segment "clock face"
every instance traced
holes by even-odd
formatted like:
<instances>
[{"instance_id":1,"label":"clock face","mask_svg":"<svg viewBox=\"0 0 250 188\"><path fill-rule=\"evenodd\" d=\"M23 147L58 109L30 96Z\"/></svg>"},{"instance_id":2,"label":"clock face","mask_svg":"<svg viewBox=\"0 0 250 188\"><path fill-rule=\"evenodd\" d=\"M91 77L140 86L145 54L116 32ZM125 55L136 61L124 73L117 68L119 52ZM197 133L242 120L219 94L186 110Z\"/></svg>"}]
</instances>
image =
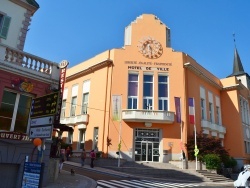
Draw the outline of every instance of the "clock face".
<instances>
[{"instance_id":1,"label":"clock face","mask_svg":"<svg viewBox=\"0 0 250 188\"><path fill-rule=\"evenodd\" d=\"M149 38L146 38L139 42L138 49L139 47L139 52L143 54L146 57L151 59L155 59L158 58L162 55L163 51L162 45L157 41L151 38L152 37L147 37Z\"/></svg>"}]
</instances>

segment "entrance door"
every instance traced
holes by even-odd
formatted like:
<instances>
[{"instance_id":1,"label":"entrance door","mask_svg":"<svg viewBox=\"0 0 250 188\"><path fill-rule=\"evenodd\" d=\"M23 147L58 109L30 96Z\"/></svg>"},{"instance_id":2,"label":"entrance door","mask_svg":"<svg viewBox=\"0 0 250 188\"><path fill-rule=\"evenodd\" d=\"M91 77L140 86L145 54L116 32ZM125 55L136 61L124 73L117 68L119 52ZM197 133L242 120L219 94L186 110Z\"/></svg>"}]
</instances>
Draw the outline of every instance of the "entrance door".
<instances>
[{"instance_id":1,"label":"entrance door","mask_svg":"<svg viewBox=\"0 0 250 188\"><path fill-rule=\"evenodd\" d=\"M135 161L144 161L155 162L159 162L159 145L160 141L159 136L159 129L136 129L135 132Z\"/></svg>"},{"instance_id":2,"label":"entrance door","mask_svg":"<svg viewBox=\"0 0 250 188\"><path fill-rule=\"evenodd\" d=\"M153 157L152 156L153 152L152 154L153 144L152 142L141 142L141 152L142 150L141 158L142 156L141 160L144 161L152 161Z\"/></svg>"}]
</instances>

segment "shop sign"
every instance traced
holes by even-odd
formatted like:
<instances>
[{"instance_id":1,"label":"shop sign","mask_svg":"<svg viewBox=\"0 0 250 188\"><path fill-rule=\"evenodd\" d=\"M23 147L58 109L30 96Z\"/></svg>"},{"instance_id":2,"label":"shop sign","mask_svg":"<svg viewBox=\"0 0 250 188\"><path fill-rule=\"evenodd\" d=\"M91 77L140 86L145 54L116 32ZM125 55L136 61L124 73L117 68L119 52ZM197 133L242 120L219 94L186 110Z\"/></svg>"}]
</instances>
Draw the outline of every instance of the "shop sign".
<instances>
[{"instance_id":1,"label":"shop sign","mask_svg":"<svg viewBox=\"0 0 250 188\"><path fill-rule=\"evenodd\" d=\"M0 132L0 139L5 139L16 140L27 141L31 139L29 138L28 135L20 133L10 132Z\"/></svg>"},{"instance_id":2,"label":"shop sign","mask_svg":"<svg viewBox=\"0 0 250 188\"><path fill-rule=\"evenodd\" d=\"M67 67L69 64L70 63L66 60L64 60L59 64L60 70L61 68L60 72L59 89L59 97L57 109L57 112L54 119L54 124L60 124L60 120L61 110L63 94L64 90L64 86L66 79L66 73Z\"/></svg>"},{"instance_id":3,"label":"shop sign","mask_svg":"<svg viewBox=\"0 0 250 188\"><path fill-rule=\"evenodd\" d=\"M58 92L50 94L44 96L33 99L32 104L31 114L31 118L41 117L46 116L50 116L56 114L57 110L58 96Z\"/></svg>"},{"instance_id":4,"label":"shop sign","mask_svg":"<svg viewBox=\"0 0 250 188\"><path fill-rule=\"evenodd\" d=\"M29 92L33 91L33 87L34 87L33 83L30 83L32 82L26 79L19 78L15 78L11 80L11 86L17 90L24 92L31 93Z\"/></svg>"}]
</instances>

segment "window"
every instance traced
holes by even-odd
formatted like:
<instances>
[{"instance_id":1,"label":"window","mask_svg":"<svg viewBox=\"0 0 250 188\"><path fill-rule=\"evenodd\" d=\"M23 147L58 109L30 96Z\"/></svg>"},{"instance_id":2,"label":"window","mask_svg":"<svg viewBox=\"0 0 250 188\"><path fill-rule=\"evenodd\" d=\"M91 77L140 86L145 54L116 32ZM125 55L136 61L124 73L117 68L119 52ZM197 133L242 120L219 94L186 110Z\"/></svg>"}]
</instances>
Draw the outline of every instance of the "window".
<instances>
[{"instance_id":1,"label":"window","mask_svg":"<svg viewBox=\"0 0 250 188\"><path fill-rule=\"evenodd\" d=\"M134 74L130 73L129 75L128 82L128 109L137 109L138 93L138 74Z\"/></svg>"},{"instance_id":2,"label":"window","mask_svg":"<svg viewBox=\"0 0 250 188\"><path fill-rule=\"evenodd\" d=\"M6 39L7 37L9 27L11 19L11 18L5 15L1 14L0 15L0 38L2 38Z\"/></svg>"},{"instance_id":3,"label":"window","mask_svg":"<svg viewBox=\"0 0 250 188\"><path fill-rule=\"evenodd\" d=\"M0 107L0 130L12 131L16 132L27 133L27 129L28 125L30 110L31 106L32 98L31 96L21 94L12 92L4 89L2 101Z\"/></svg>"},{"instance_id":4,"label":"window","mask_svg":"<svg viewBox=\"0 0 250 188\"><path fill-rule=\"evenodd\" d=\"M80 146L79 144L79 149L84 149L85 141L85 135L86 129L79 129L79 142Z\"/></svg>"},{"instance_id":5,"label":"window","mask_svg":"<svg viewBox=\"0 0 250 188\"><path fill-rule=\"evenodd\" d=\"M73 132L69 131L68 133L67 142L68 144L72 144L73 142Z\"/></svg>"},{"instance_id":6,"label":"window","mask_svg":"<svg viewBox=\"0 0 250 188\"><path fill-rule=\"evenodd\" d=\"M72 96L71 107L71 112L70 116L75 116L76 115L75 110L76 112L77 98L75 95L73 98Z\"/></svg>"},{"instance_id":7,"label":"window","mask_svg":"<svg viewBox=\"0 0 250 188\"><path fill-rule=\"evenodd\" d=\"M66 106L66 102L65 98L62 102L61 114L61 118L65 118L65 112Z\"/></svg>"},{"instance_id":8,"label":"window","mask_svg":"<svg viewBox=\"0 0 250 188\"><path fill-rule=\"evenodd\" d=\"M82 109L82 114L87 114L88 107L88 103L89 93L85 93L83 94Z\"/></svg>"},{"instance_id":9,"label":"window","mask_svg":"<svg viewBox=\"0 0 250 188\"><path fill-rule=\"evenodd\" d=\"M221 118L220 113L220 107L216 106L216 114L217 124L221 125L219 124L221 124L221 120L220 116Z\"/></svg>"},{"instance_id":10,"label":"window","mask_svg":"<svg viewBox=\"0 0 250 188\"><path fill-rule=\"evenodd\" d=\"M242 122L248 125L249 125L250 121L249 120L250 116L249 118L249 107L248 107L249 105L247 100L242 97L240 97L240 102L241 114Z\"/></svg>"},{"instance_id":11,"label":"window","mask_svg":"<svg viewBox=\"0 0 250 188\"><path fill-rule=\"evenodd\" d=\"M210 122L214 122L213 109L213 104L209 102L209 118Z\"/></svg>"},{"instance_id":12,"label":"window","mask_svg":"<svg viewBox=\"0 0 250 188\"><path fill-rule=\"evenodd\" d=\"M89 99L90 87L90 82L91 84L90 80L85 80L83 83L83 87L82 106L81 114L87 114L88 112Z\"/></svg>"},{"instance_id":13,"label":"window","mask_svg":"<svg viewBox=\"0 0 250 188\"><path fill-rule=\"evenodd\" d=\"M143 84L143 109L152 110L153 108L153 75L144 75Z\"/></svg>"},{"instance_id":14,"label":"window","mask_svg":"<svg viewBox=\"0 0 250 188\"><path fill-rule=\"evenodd\" d=\"M159 75L158 78L158 104L159 110L163 110L167 111L168 109L168 76L164 75Z\"/></svg>"},{"instance_id":15,"label":"window","mask_svg":"<svg viewBox=\"0 0 250 188\"><path fill-rule=\"evenodd\" d=\"M201 108L201 116L202 120L205 120L205 100L201 98L201 102L200 100L201 104L200 102Z\"/></svg>"}]
</instances>

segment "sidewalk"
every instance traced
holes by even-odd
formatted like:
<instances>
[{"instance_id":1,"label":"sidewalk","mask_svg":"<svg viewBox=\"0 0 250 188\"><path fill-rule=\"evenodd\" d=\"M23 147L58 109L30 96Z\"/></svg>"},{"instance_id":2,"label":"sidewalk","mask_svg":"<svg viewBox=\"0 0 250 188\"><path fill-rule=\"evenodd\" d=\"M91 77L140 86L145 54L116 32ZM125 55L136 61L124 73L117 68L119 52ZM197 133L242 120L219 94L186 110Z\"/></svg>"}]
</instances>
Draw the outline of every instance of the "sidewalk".
<instances>
[{"instance_id":1,"label":"sidewalk","mask_svg":"<svg viewBox=\"0 0 250 188\"><path fill-rule=\"evenodd\" d=\"M79 175L77 174L73 175L72 176L70 172L62 170L61 173L58 174L58 177L56 181L48 184L47 186L43 186L43 188L96 188L97 184L96 181L85 176ZM65 161L65 163L75 166L80 166L80 164L71 162Z\"/></svg>"}]
</instances>

